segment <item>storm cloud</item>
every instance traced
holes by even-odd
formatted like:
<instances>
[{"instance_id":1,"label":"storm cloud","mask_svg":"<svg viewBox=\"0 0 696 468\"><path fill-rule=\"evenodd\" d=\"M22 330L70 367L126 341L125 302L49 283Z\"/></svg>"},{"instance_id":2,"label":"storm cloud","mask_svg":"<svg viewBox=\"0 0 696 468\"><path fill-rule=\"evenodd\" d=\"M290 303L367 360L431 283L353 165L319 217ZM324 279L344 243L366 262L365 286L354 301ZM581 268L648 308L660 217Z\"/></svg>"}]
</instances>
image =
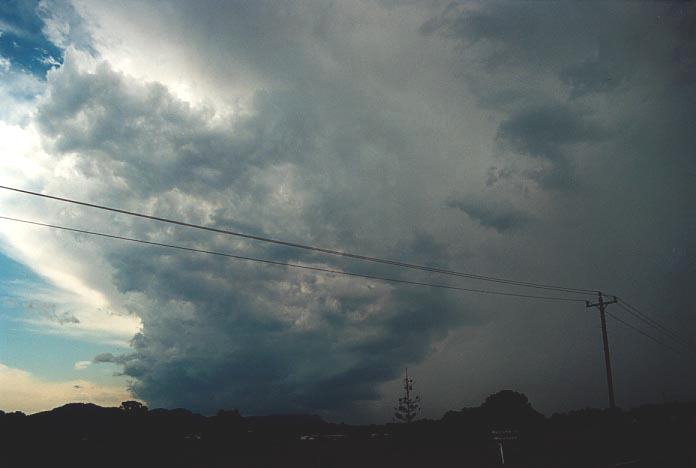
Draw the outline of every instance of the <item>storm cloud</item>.
<instances>
[{"instance_id":1,"label":"storm cloud","mask_svg":"<svg viewBox=\"0 0 696 468\"><path fill-rule=\"evenodd\" d=\"M45 15L65 50L63 64L50 71L29 120L44 152L32 160L43 169L21 183L56 194L215 227L475 273L604 289L643 306L663 322L688 334L696 325L689 312L696 304L686 292L696 272L693 150L696 140L691 114L696 97L694 7L668 3L572 2L393 3L367 0L358 2L195 2L146 2L78 2L70 15ZM404 367L412 368L430 416L474 402L503 387L521 389L544 412L605 403L598 318L579 307L480 296L324 274L100 240L64 232L6 235L7 250L57 283L96 297L115 315L137 317L141 326L124 355L100 354L93 362L115 366L131 379L130 391L150 406L185 407L206 412L234 406L246 414L291 411L319 412L332 420L388 419ZM354 272L454 284L451 280L101 213L13 197L2 206L44 220L181 245ZM685 362L625 329L611 328L620 402L627 405L656 398L662 391L677 399L696 390L696 380L683 378ZM660 388L633 385L650 374ZM41 241L43 249L34 252L28 242ZM480 282L468 281L457 285L485 288ZM51 258L56 267L39 270Z\"/></svg>"},{"instance_id":2,"label":"storm cloud","mask_svg":"<svg viewBox=\"0 0 696 468\"><path fill-rule=\"evenodd\" d=\"M447 202L448 206L458 209L462 211L477 221L484 227L492 228L500 233L510 230L521 228L532 220L528 215L509 206L496 206L484 201L472 201L451 199Z\"/></svg>"}]
</instances>

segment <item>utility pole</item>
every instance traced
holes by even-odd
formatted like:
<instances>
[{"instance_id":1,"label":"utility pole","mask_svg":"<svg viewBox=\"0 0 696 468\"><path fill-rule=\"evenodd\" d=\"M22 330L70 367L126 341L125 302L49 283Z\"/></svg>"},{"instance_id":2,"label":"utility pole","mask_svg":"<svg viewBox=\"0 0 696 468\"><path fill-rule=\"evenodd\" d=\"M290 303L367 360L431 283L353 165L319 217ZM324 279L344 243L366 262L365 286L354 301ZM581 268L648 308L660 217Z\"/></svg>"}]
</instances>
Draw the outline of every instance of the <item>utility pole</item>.
<instances>
[{"instance_id":1,"label":"utility pole","mask_svg":"<svg viewBox=\"0 0 696 468\"><path fill-rule=\"evenodd\" d=\"M605 363L607 379L608 391L610 407L612 409L616 408L612 374L610 358L610 353L607 333L605 308L607 305L617 303L617 299L615 295L611 301L604 301L602 292L598 292L598 302L593 304L586 300L586 308L597 307L600 312L602 331L604 350Z\"/></svg>"}]
</instances>

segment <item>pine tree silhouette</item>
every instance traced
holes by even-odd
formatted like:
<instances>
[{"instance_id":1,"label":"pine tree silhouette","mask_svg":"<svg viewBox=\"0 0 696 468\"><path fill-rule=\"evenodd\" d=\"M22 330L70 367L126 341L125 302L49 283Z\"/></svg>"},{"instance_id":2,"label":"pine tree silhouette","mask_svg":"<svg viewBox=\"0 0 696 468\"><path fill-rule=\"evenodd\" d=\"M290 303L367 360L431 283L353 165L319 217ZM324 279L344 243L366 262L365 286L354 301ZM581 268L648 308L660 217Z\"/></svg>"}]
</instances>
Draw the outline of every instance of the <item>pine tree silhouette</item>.
<instances>
[{"instance_id":1,"label":"pine tree silhouette","mask_svg":"<svg viewBox=\"0 0 696 468\"><path fill-rule=\"evenodd\" d=\"M412 396L413 386L413 379L408 377L408 371L406 368L406 374L403 381L404 385L404 396L399 399L399 404L394 408L395 410L394 417L399 421L407 423L411 423L420 412L421 408L420 405L421 399L420 395Z\"/></svg>"}]
</instances>

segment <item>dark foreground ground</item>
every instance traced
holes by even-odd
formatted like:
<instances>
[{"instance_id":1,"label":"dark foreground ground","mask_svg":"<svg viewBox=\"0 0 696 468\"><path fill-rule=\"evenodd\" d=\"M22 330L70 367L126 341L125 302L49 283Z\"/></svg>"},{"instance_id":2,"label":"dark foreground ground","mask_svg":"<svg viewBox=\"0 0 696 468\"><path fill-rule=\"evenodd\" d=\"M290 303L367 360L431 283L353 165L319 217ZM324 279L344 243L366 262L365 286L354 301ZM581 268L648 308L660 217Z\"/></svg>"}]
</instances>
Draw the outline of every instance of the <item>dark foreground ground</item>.
<instances>
[{"instance_id":1,"label":"dark foreground ground","mask_svg":"<svg viewBox=\"0 0 696 468\"><path fill-rule=\"evenodd\" d=\"M499 447L492 431L515 431L505 433L504 447L506 466L527 467L593 467L662 468L675 467L696 468L696 402L645 406L628 411L582 410L546 418L532 409L524 396L508 391L491 396L481 407L448 412L442 419L402 424L359 426L326 423L316 416L302 415L243 417L235 411L222 411L215 416L206 417L183 410L149 410L136 404L118 408L102 408L94 405L72 404L47 412L26 416L18 413L0 414L0 467L43 466L104 466L277 467L501 467Z\"/></svg>"},{"instance_id":2,"label":"dark foreground ground","mask_svg":"<svg viewBox=\"0 0 696 468\"><path fill-rule=\"evenodd\" d=\"M59 445L52 443L26 447L12 447L9 454L3 455L1 465L11 467L44 466L48 467L79 466L99 467L103 466L196 467L425 467L496 467L501 465L497 449L484 450L473 450L449 446L423 445L416 447L412 445L389 442L344 441L340 442L304 444L296 443L276 443L256 444L241 449L233 446L218 446L203 442L172 442L167 443L141 444L112 444L105 442L91 442L69 443ZM640 450L628 456L599 457L590 452L576 457L570 454L562 456L551 454L528 457L520 457L506 452L506 466L517 467L619 467L636 468L695 467L694 456L687 453L644 453Z\"/></svg>"}]
</instances>

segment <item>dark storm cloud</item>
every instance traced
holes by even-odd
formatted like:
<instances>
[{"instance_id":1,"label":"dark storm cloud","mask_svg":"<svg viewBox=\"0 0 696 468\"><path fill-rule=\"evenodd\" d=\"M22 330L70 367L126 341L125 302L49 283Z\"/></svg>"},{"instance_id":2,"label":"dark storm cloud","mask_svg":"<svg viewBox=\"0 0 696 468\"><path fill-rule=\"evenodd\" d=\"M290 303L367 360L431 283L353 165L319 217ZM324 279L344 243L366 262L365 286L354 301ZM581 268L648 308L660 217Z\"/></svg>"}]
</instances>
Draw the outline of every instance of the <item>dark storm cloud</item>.
<instances>
[{"instance_id":1,"label":"dark storm cloud","mask_svg":"<svg viewBox=\"0 0 696 468\"><path fill-rule=\"evenodd\" d=\"M685 58L694 47L693 10L679 3L580 2L492 2L472 8L462 8L453 3L440 14L423 23L421 32L427 35L441 35L457 42L469 57L462 73L483 106L500 111L504 116L498 129L498 137L518 153L545 158L551 162L551 169L542 167L525 173L546 188L561 188L575 183L575 156L564 150L563 145L586 142L597 143L617 135L616 125L607 128L592 115L592 106L578 100L599 93L615 92L617 100L642 87L646 91L661 82L671 88L669 92L683 92L673 86L693 74L694 62ZM615 18L622 18L618 27Z\"/></svg>"},{"instance_id":2,"label":"dark storm cloud","mask_svg":"<svg viewBox=\"0 0 696 468\"><path fill-rule=\"evenodd\" d=\"M578 97L595 92L610 92L620 86L629 77L630 69L615 66L616 64L615 59L623 59L625 51L620 50L614 51L615 57L606 57L606 54L601 47L598 58L574 64L569 65L560 72L560 79L572 89L571 97Z\"/></svg>"},{"instance_id":3,"label":"dark storm cloud","mask_svg":"<svg viewBox=\"0 0 696 468\"><path fill-rule=\"evenodd\" d=\"M134 86L121 75L102 65L93 74L82 74L67 64L52 82L51 99L41 105L39 123L44 134L53 138L55 149L62 153L76 152L85 155L81 160L81 171L93 177L119 178L127 182L130 189L144 196L177 188L193 194L226 187L248 176L247 170L277 163L281 158L296 160L311 150L314 128L310 109L294 96L280 93L271 99L266 93L260 93L255 100L256 117L210 125L212 109L191 110L187 104L177 100L160 84Z\"/></svg>"},{"instance_id":4,"label":"dark storm cloud","mask_svg":"<svg viewBox=\"0 0 696 468\"><path fill-rule=\"evenodd\" d=\"M484 227L491 228L500 233L521 228L531 222L532 218L523 212L510 207L497 205L490 202L451 199L446 203L450 207L458 209L465 213Z\"/></svg>"},{"instance_id":5,"label":"dark storm cloud","mask_svg":"<svg viewBox=\"0 0 696 468\"><path fill-rule=\"evenodd\" d=\"M665 2L661 4L648 4L640 6L652 13L634 17L634 28L614 31L600 35L591 55L584 60L579 60L561 67L558 78L571 89L570 98L577 98L592 93L608 93L616 90L620 91L635 85L646 78L643 74L648 69L660 69L659 73L674 83L693 81L696 77L696 64L693 58L695 35L693 12L690 7L680 2Z\"/></svg>"},{"instance_id":6,"label":"dark storm cloud","mask_svg":"<svg viewBox=\"0 0 696 468\"><path fill-rule=\"evenodd\" d=\"M134 388L138 396L165 406L184 404L209 412L233 403L248 412L321 410L329 414L344 414L355 400L377 398L375 384L398 375L398 364L421 358L427 350L431 339L443 333L457 318L429 294L415 294L373 291L364 284L353 285L346 281L306 277L298 284L284 271L267 271L235 265L217 265L213 262L181 259L175 269L184 272L174 275L151 269L158 264L150 262L145 271L150 279L143 290L151 297L162 297L162 303L155 306L156 313L144 316L145 331L132 342L138 356L126 364L125 373L139 379ZM209 284L202 278L228 278L234 285L231 289ZM378 297L388 300L378 313L368 312ZM372 372L351 383L347 377L370 367ZM287 315L277 315L276 308L287 309ZM303 314L308 326L299 326ZM409 301L395 300L407 294ZM177 392L167 391L173 385Z\"/></svg>"},{"instance_id":7,"label":"dark storm cloud","mask_svg":"<svg viewBox=\"0 0 696 468\"><path fill-rule=\"evenodd\" d=\"M551 165L552 169L541 174L539 181L545 186L551 188L567 188L574 183L573 164L566 155L564 150L570 145L586 142L598 142L608 134L598 125L585 118L577 111L558 105L541 106L524 108L501 122L497 134L498 139L517 153L547 160Z\"/></svg>"},{"instance_id":8,"label":"dark storm cloud","mask_svg":"<svg viewBox=\"0 0 696 468\"><path fill-rule=\"evenodd\" d=\"M140 294L148 300L132 309L143 321L143 331L131 342L135 353L125 356L99 355L93 360L124 365L123 373L135 379L131 390L154 406L184 406L208 412L233 405L247 412L321 411L334 417L345 417L357 401L377 399L381 382L398 377L403 367L428 355L433 340L443 339L449 329L467 319L467 314L453 308L450 296L437 291L417 291L367 281L309 275L288 270L198 255L182 255L158 249L113 245L103 254L113 269L114 284L121 293ZM343 167L343 160L359 157L359 147L324 137L325 124L314 123L313 114L328 111L299 93L261 92L253 101L252 114L224 120L211 127L206 109L194 109L173 97L160 84L141 85L102 65L89 74L67 64L50 78L51 91L39 108L38 121L54 152L73 155L83 176L108 183L100 198L116 200L121 206L157 196L157 212L178 218L259 233L325 231L316 227L336 222L346 208L353 219L362 216L364 196L339 180L347 171L362 170L359 166ZM118 219L119 228L147 235L235 253L234 246L268 259L316 262L320 260L285 247L271 248L164 228ZM403 246L415 256L444 256L443 248L429 233L405 234L393 248ZM390 130L364 126L353 130L356 141L394 137ZM291 183L296 170L305 186L288 186L288 197L304 196L307 200L293 209L294 199L276 201L278 187ZM305 192L306 185L338 182L331 192ZM376 274L381 268L349 264L352 271ZM361 242L347 225L343 245ZM335 156L317 150L319 138L323 147L342 148ZM348 175L359 185L371 181ZM109 185L115 182L124 188L114 191ZM252 226L243 219L257 220Z\"/></svg>"},{"instance_id":9,"label":"dark storm cloud","mask_svg":"<svg viewBox=\"0 0 696 468\"><path fill-rule=\"evenodd\" d=\"M588 122L575 112L558 105L551 105L524 109L504 120L498 128L498 137L510 145L517 152L554 161L562 157L562 146L590 140L597 140L602 137L603 133L599 127Z\"/></svg>"},{"instance_id":10,"label":"dark storm cloud","mask_svg":"<svg viewBox=\"0 0 696 468\"><path fill-rule=\"evenodd\" d=\"M510 69L522 66L547 66L577 52L591 51L593 45L584 39L610 22L599 13L608 9L605 3L587 3L562 1L549 5L544 2L484 2L472 8L453 2L440 14L424 22L420 30L425 35L438 34L460 42L462 48L478 48L487 52L479 58L488 70ZM595 20L590 24L583 22L583 27L578 27L578 18L582 21L591 17Z\"/></svg>"},{"instance_id":11,"label":"dark storm cloud","mask_svg":"<svg viewBox=\"0 0 696 468\"><path fill-rule=\"evenodd\" d=\"M428 350L431 340L439 336L457 319L447 312L448 305L437 305L430 296L407 295L411 300L406 303L400 301L380 311L380 316L356 320L368 304L365 300L355 302L332 294L333 298L323 297L320 302L338 300L338 304L319 304L323 311L322 323L315 330L299 330L290 323L272 318L271 314L257 305L254 309L231 306L206 304L208 310L199 314L198 323L182 322L176 313L169 310L169 317L160 319L157 327L133 340L139 357L125 364L125 373L139 379L134 387L137 395L162 405L188 404L209 412L234 403L248 413L282 411L321 411L334 417L347 414L355 401L379 398L376 384L399 376L401 364L421 359ZM172 386L176 386L176 393L166 390ZM201 394L206 395L206 401L201 401ZM363 336L368 329L370 336Z\"/></svg>"},{"instance_id":12,"label":"dark storm cloud","mask_svg":"<svg viewBox=\"0 0 696 468\"><path fill-rule=\"evenodd\" d=\"M132 354L120 355L114 355L111 353L101 353L93 358L92 362L97 364L104 363L111 363L123 365L127 363L128 361L132 360L136 357Z\"/></svg>"},{"instance_id":13,"label":"dark storm cloud","mask_svg":"<svg viewBox=\"0 0 696 468\"><path fill-rule=\"evenodd\" d=\"M90 198L165 216L347 250L475 272L626 292L648 308L660 304L660 319L692 331L693 299L677 287L689 283L694 266L694 162L692 29L684 16L666 16L672 6L589 2L486 2L469 9L453 5L443 11L393 5L387 14L373 5L250 2L201 6L186 2L152 17L133 15L133 22L166 19L174 37L187 30L183 53L193 64L192 73L202 70L226 83L261 83L245 112L228 116L180 101L162 84L142 84L103 65L88 73L67 62L49 77L49 91L36 116L50 153L90 182ZM144 323L127 358L103 356L98 360L122 364L136 395L152 406L184 406L203 411L238 406L242 412L319 411L338 418L354 412L361 402L379 399L382 384L396 378L406 365L430 362L421 372L434 375L428 391L452 408L473 392L483 397L502 386L519 385L547 410L604 402L596 330L556 305L498 302L367 281L313 274L148 248L100 243L100 255L128 309ZM386 269L306 255L286 248L268 248L244 241L66 210L75 224L100 222L114 231L206 248L369 273L387 273ZM616 384L637 402L649 391L627 385L648 368L673 383L679 367L651 348L629 348L622 330L613 329L624 351ZM568 379L570 361L580 383ZM464 336L463 325L476 325L476 330Z\"/></svg>"},{"instance_id":14,"label":"dark storm cloud","mask_svg":"<svg viewBox=\"0 0 696 468\"><path fill-rule=\"evenodd\" d=\"M484 110L497 117L497 139L510 154L498 154L489 171L488 186L500 191L517 191L520 201L534 192L526 183L533 180L542 190L574 187L573 191L556 192L553 233L546 218L528 229L545 240L539 258L566 258L566 265L595 265L603 283L614 284L617 290L629 291L648 277L655 278L641 290L633 289L647 307L652 304L654 316L679 329L694 329L695 323L682 312L694 308L694 300L684 293L683 283L694 263L685 254L694 250L694 219L685 201L694 198L695 159L686 157L696 143L693 123L687 114L696 101L693 53L696 43L696 12L687 2L487 2L474 5L452 5L423 23L421 32L428 37L444 37L455 45L457 60L456 72ZM660 358L645 345L635 343L635 351L656 366L649 371L625 355L618 358L624 369L626 401L645 399L649 390L634 387L639 376L664 372L666 382L675 378L682 363L674 356ZM617 325L614 332L620 336L616 349L629 346L630 336ZM603 258L593 256L601 249L616 263L608 268ZM585 226L591 218L598 226ZM693 388L693 379L686 386Z\"/></svg>"}]
</instances>

